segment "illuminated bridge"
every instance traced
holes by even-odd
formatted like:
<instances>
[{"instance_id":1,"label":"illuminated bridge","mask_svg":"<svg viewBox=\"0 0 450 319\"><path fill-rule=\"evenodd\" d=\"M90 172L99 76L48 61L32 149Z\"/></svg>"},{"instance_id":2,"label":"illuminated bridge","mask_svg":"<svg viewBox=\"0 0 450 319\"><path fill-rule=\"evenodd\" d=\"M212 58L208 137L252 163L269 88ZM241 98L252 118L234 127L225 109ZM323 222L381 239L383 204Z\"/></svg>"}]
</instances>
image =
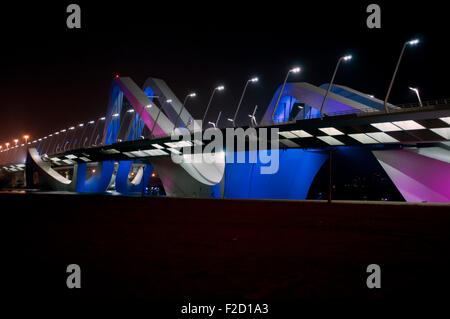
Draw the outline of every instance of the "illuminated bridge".
<instances>
[{"instance_id":1,"label":"illuminated bridge","mask_svg":"<svg viewBox=\"0 0 450 319\"><path fill-rule=\"evenodd\" d=\"M351 162L364 169L367 163L358 159L373 158L378 163L406 201L413 202L450 202L450 100L427 102L420 106L415 105L403 106L387 105L389 112L385 111L383 101L345 86L333 85L324 105L322 118L320 112L328 84L318 87L305 82L287 84L276 91L259 124L253 116L249 126L243 127L244 140L231 136L237 149L225 147L229 134L238 132L220 124L220 117L210 130L204 131L201 120L194 120L186 106L186 99L181 102L162 79L149 78L140 88L130 77L117 77L112 82L106 117L54 132L42 138L0 150L1 179L13 186L21 184L28 189L43 189L84 193L101 193L112 191L123 194L140 194L146 189L152 176L157 175L167 196L187 197L305 199L317 174L332 154L346 154ZM214 152L214 161L188 161L184 159ZM208 149L212 137L219 139L223 148ZM246 163L237 162L241 154ZM270 172L271 165L277 169ZM267 158L259 155L263 151ZM230 121L223 120L229 127Z\"/></svg>"}]
</instances>

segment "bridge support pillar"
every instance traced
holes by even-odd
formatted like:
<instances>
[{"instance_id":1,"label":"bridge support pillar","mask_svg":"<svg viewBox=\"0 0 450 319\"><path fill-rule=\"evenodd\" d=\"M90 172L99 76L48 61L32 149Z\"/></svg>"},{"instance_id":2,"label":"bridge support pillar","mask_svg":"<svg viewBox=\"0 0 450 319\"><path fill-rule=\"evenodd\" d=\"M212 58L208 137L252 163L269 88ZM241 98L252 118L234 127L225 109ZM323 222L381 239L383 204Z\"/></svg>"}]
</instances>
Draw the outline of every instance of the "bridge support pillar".
<instances>
[{"instance_id":1,"label":"bridge support pillar","mask_svg":"<svg viewBox=\"0 0 450 319\"><path fill-rule=\"evenodd\" d=\"M86 163L78 164L77 175L77 180L76 191L82 193L104 193L107 189L108 185L110 184L114 169L114 162L112 161L99 162L97 167L95 168L95 172L90 178L86 179L87 171L87 167Z\"/></svg>"},{"instance_id":2,"label":"bridge support pillar","mask_svg":"<svg viewBox=\"0 0 450 319\"><path fill-rule=\"evenodd\" d=\"M153 169L152 165L148 164L144 164L140 167L132 180L130 182L129 175L132 165L136 162L130 161L120 161L115 180L116 191L120 193L125 195L142 193L143 189L148 183L150 179Z\"/></svg>"}]
</instances>

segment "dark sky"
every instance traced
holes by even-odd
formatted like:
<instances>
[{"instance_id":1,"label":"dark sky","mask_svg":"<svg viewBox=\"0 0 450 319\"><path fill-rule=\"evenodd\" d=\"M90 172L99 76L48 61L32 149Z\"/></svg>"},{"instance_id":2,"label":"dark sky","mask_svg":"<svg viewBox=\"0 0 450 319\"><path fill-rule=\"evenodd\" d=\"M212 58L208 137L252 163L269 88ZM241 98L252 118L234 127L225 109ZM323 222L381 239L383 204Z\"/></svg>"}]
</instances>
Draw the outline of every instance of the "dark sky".
<instances>
[{"instance_id":1,"label":"dark sky","mask_svg":"<svg viewBox=\"0 0 450 319\"><path fill-rule=\"evenodd\" d=\"M226 91L217 95L209 113L211 119L216 117L219 110L224 110L224 116L230 117L233 113L246 80L255 74L261 81L249 89L242 107L241 121L247 120L246 116L257 103L260 110L258 120L289 68L297 65L302 67L302 73L291 77L291 81L304 81L319 85L329 81L338 57L350 52L355 59L339 68L336 82L383 99L403 43L410 38L419 37L421 44L406 51L390 99L394 103L414 102L415 97L407 86L420 87L423 100L449 97L448 24L445 9L437 2L428 1L418 5L411 1L406 2L359 1L354 3L334 1L332 6L318 0L316 5L305 5L305 1L251 2L210 1L205 3L179 5L174 1L159 5L154 1L134 4L130 1L97 3L94 7L90 1L73 1L81 6L82 28L69 30L66 26L66 2L51 5L36 1L32 5L17 1L13 7L2 7L1 15L0 104L0 144L27 133L34 139L64 128L102 116L106 111L111 80L115 74L132 77L140 87L148 76L163 78L181 100L187 92L194 91L199 95L187 106L193 114L200 118L213 88L220 83L226 85ZM382 29L368 29L366 25L366 6L372 2L381 5Z\"/></svg>"}]
</instances>

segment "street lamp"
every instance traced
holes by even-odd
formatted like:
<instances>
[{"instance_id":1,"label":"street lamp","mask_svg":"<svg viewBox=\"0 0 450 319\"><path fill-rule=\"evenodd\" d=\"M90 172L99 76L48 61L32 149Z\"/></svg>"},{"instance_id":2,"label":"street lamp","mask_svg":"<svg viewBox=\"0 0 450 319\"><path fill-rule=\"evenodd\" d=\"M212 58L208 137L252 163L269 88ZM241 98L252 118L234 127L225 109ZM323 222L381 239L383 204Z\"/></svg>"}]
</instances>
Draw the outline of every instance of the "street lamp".
<instances>
[{"instance_id":1,"label":"street lamp","mask_svg":"<svg viewBox=\"0 0 450 319\"><path fill-rule=\"evenodd\" d=\"M186 96L183 103L177 118L174 126L174 130L176 129L178 122L178 121L180 118L182 112L184 108L188 98L191 97L195 97L196 95L196 93L191 93L187 95Z\"/></svg>"},{"instance_id":2,"label":"street lamp","mask_svg":"<svg viewBox=\"0 0 450 319\"><path fill-rule=\"evenodd\" d=\"M14 139L13 141L15 144L16 147L19 141L18 139Z\"/></svg>"},{"instance_id":3,"label":"street lamp","mask_svg":"<svg viewBox=\"0 0 450 319\"><path fill-rule=\"evenodd\" d=\"M323 108L324 108L327 97L331 89L336 74L339 66L342 61L348 61L352 59L352 57L351 55L347 55L339 58L337 63L333 74L326 93L323 100L320 111L321 115L322 120L323 118Z\"/></svg>"},{"instance_id":4,"label":"street lamp","mask_svg":"<svg viewBox=\"0 0 450 319\"><path fill-rule=\"evenodd\" d=\"M385 112L388 113L387 103L392 87L393 83L397 73L399 65L401 61L402 57L407 45L413 46L419 43L419 41L418 39L415 39L405 42L403 46L398 60L393 75L385 98L384 103Z\"/></svg>"},{"instance_id":5,"label":"street lamp","mask_svg":"<svg viewBox=\"0 0 450 319\"><path fill-rule=\"evenodd\" d=\"M273 110L271 118L272 120L273 125L275 122L274 116L279 102L281 98L283 92L290 73L298 73L302 70L298 67L296 67L294 68L289 70L287 73L285 78L281 89L276 103Z\"/></svg>"},{"instance_id":6,"label":"street lamp","mask_svg":"<svg viewBox=\"0 0 450 319\"><path fill-rule=\"evenodd\" d=\"M246 83L239 102L235 113L232 122L234 128L235 126L235 121L241 104L245 93L248 85L250 83L254 83L258 82L259 79L256 77L252 77L254 78L249 79Z\"/></svg>"},{"instance_id":7,"label":"street lamp","mask_svg":"<svg viewBox=\"0 0 450 319\"><path fill-rule=\"evenodd\" d=\"M202 119L202 125L203 125L206 115L208 111L214 95L216 91L220 91L224 90L224 86L222 85L213 89L211 96L208 103Z\"/></svg>"},{"instance_id":8,"label":"street lamp","mask_svg":"<svg viewBox=\"0 0 450 319\"><path fill-rule=\"evenodd\" d=\"M248 115L250 118L250 124L254 126L258 125L257 124L255 114L257 110L257 106L256 104L254 110L252 114L248 114Z\"/></svg>"},{"instance_id":9,"label":"street lamp","mask_svg":"<svg viewBox=\"0 0 450 319\"><path fill-rule=\"evenodd\" d=\"M419 103L419 105L422 107L423 106L420 96L418 88L409 87L410 90L414 91L417 96Z\"/></svg>"},{"instance_id":10,"label":"street lamp","mask_svg":"<svg viewBox=\"0 0 450 319\"><path fill-rule=\"evenodd\" d=\"M7 149L8 151L9 149L10 143L5 143L5 145Z\"/></svg>"},{"instance_id":11,"label":"street lamp","mask_svg":"<svg viewBox=\"0 0 450 319\"><path fill-rule=\"evenodd\" d=\"M222 111L219 111L218 116L215 123L215 127L218 127L219 122L221 117Z\"/></svg>"},{"instance_id":12,"label":"street lamp","mask_svg":"<svg viewBox=\"0 0 450 319\"><path fill-rule=\"evenodd\" d=\"M27 143L29 138L29 135L24 135L23 137L25 141L25 143Z\"/></svg>"},{"instance_id":13,"label":"street lamp","mask_svg":"<svg viewBox=\"0 0 450 319\"><path fill-rule=\"evenodd\" d=\"M162 105L161 105L158 112L157 116L155 120L152 128L150 134L151 137L153 137L153 132L154 130L160 115L162 109ZM172 103L172 99L168 99L164 102L168 103Z\"/></svg>"}]
</instances>

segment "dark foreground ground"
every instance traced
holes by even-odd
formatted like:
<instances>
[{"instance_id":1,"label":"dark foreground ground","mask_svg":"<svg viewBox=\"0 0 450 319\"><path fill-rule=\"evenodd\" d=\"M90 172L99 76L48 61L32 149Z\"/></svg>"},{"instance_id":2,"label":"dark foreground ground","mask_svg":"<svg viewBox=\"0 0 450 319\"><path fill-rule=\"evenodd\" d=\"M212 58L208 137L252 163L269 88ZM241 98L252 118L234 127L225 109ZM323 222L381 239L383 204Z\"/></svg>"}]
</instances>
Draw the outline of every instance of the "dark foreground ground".
<instances>
[{"instance_id":1,"label":"dark foreground ground","mask_svg":"<svg viewBox=\"0 0 450 319\"><path fill-rule=\"evenodd\" d=\"M373 204L279 201L180 199L36 194L0 194L3 251L2 265L7 268L3 273L2 290L7 291L11 300L47 300L140 299L171 299L184 302L199 300L287 300L348 299L368 300L448 299L450 286L450 205ZM80 265L82 273L82 288L69 290L66 286L66 266L74 263ZM366 285L366 267L370 264L381 265L381 289L368 289Z\"/></svg>"}]
</instances>

